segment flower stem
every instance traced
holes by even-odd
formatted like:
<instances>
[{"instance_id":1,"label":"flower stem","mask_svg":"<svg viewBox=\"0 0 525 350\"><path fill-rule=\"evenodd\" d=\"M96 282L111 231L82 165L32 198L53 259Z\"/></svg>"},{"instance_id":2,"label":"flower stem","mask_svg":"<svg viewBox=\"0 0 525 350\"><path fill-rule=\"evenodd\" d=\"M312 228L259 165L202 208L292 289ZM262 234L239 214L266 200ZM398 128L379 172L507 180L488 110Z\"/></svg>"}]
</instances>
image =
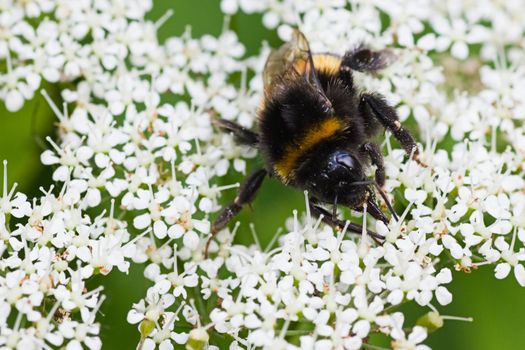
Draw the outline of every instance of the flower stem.
<instances>
[{"instance_id":1,"label":"flower stem","mask_svg":"<svg viewBox=\"0 0 525 350\"><path fill-rule=\"evenodd\" d=\"M304 335L312 333L312 330L289 330L287 331L286 332L286 336L291 336Z\"/></svg>"},{"instance_id":2,"label":"flower stem","mask_svg":"<svg viewBox=\"0 0 525 350\"><path fill-rule=\"evenodd\" d=\"M206 306L203 301L202 296L200 293L200 289L198 287L194 287L194 300L195 298L197 308L201 318L205 319L204 320L203 324L206 324L210 322L209 315Z\"/></svg>"},{"instance_id":3,"label":"flower stem","mask_svg":"<svg viewBox=\"0 0 525 350\"><path fill-rule=\"evenodd\" d=\"M390 348L386 348L374 345L363 343L362 345L362 349L373 350L391 350Z\"/></svg>"}]
</instances>

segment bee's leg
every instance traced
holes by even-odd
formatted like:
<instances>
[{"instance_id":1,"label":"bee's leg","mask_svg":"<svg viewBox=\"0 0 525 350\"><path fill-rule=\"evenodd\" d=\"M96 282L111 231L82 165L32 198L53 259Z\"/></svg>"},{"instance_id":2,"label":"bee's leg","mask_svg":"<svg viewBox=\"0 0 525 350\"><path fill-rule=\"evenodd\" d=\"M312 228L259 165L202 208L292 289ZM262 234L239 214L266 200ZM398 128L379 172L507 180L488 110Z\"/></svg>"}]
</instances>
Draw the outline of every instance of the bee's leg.
<instances>
[{"instance_id":1,"label":"bee's leg","mask_svg":"<svg viewBox=\"0 0 525 350\"><path fill-rule=\"evenodd\" d=\"M226 206L212 224L211 232L211 236L208 240L205 247L205 255L207 257L209 245L214 235L226 226L231 219L241 211L243 205L251 203L255 197L267 173L266 169L260 169L251 174L241 186L239 190L238 194L233 203Z\"/></svg>"},{"instance_id":2,"label":"bee's leg","mask_svg":"<svg viewBox=\"0 0 525 350\"><path fill-rule=\"evenodd\" d=\"M396 112L395 109L386 102L384 97L378 94L368 94L366 93L361 95L361 101L358 109L368 118L377 118L382 125L387 129L391 131L394 136L400 143L406 152L408 154L421 165L425 166L419 159L419 150L415 141L408 131L402 127Z\"/></svg>"},{"instance_id":3,"label":"bee's leg","mask_svg":"<svg viewBox=\"0 0 525 350\"><path fill-rule=\"evenodd\" d=\"M258 134L236 123L223 119L216 119L212 121L221 131L226 132L232 133L237 141L243 145L254 146L258 145Z\"/></svg>"},{"instance_id":4,"label":"bee's leg","mask_svg":"<svg viewBox=\"0 0 525 350\"><path fill-rule=\"evenodd\" d=\"M337 219L337 204L338 196L336 192L336 197L335 195L332 211L332 219Z\"/></svg>"},{"instance_id":5,"label":"bee's leg","mask_svg":"<svg viewBox=\"0 0 525 350\"><path fill-rule=\"evenodd\" d=\"M343 57L341 67L349 67L350 69L362 72L375 72L385 68L395 60L396 56L393 51L389 49L385 49L377 51L373 51L363 45L360 45L353 50L348 51Z\"/></svg>"},{"instance_id":6,"label":"bee's leg","mask_svg":"<svg viewBox=\"0 0 525 350\"><path fill-rule=\"evenodd\" d=\"M342 231L346 224L346 222L333 217L329 211L324 208L320 206L319 202L314 198L310 198L309 202L309 206L311 211L313 215L318 217L322 215L322 221L331 226L338 231ZM353 233L358 234L362 234L362 226L352 223L348 223L347 231ZM384 237L372 231L367 229L367 234L371 237L376 241L384 239Z\"/></svg>"},{"instance_id":7,"label":"bee's leg","mask_svg":"<svg viewBox=\"0 0 525 350\"><path fill-rule=\"evenodd\" d=\"M363 152L367 153L370 158L372 164L376 166L375 179L379 186L384 187L386 178L383 158L382 154L378 145L374 143L367 143L362 146Z\"/></svg>"},{"instance_id":8,"label":"bee's leg","mask_svg":"<svg viewBox=\"0 0 525 350\"><path fill-rule=\"evenodd\" d=\"M381 195L387 207L390 211L395 219L398 220L397 214L395 212L388 198L384 192L383 188L385 184L386 177L385 172L384 163L382 154L378 145L374 143L367 143L362 146L362 148L369 156L371 160L372 164L376 166L375 178L376 186L375 184L377 190ZM368 204L370 208L370 212L373 217L386 223L388 222L384 214L377 206L377 199L370 197L368 199ZM369 192L373 195L372 191Z\"/></svg>"}]
</instances>

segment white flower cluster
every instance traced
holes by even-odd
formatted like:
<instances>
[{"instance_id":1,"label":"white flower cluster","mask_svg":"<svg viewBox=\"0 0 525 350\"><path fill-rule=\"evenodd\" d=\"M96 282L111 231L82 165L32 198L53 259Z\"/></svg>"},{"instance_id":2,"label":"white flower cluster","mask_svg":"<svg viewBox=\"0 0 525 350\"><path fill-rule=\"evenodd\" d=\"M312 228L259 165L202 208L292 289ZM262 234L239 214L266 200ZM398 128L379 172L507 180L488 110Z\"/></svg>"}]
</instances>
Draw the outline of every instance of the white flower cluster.
<instances>
[{"instance_id":1,"label":"white flower cluster","mask_svg":"<svg viewBox=\"0 0 525 350\"><path fill-rule=\"evenodd\" d=\"M212 311L211 317L216 331L236 334L239 344L271 349L324 349L328 348L361 349L370 333L379 331L391 335L393 339L404 338L402 315L386 311L406 300L414 300L422 306L428 306L434 295L442 306L450 303L453 297L443 285L451 281L451 271L447 268L436 269L432 262L433 257L427 246L435 245L435 239L424 241L422 246L408 239L375 247L365 236L356 241L345 238L346 229L336 235L329 227L319 228L320 220L315 221L308 214L305 224L301 227L296 217L289 233L281 237L281 243L279 247L270 251L247 250L237 246L230 248L231 254L226 257L225 266L236 278L237 288L218 288L217 292L221 302L220 307ZM294 333L299 337L299 346L287 345L286 338L292 322L301 324ZM416 340L405 340L404 345L396 348L412 348L426 338L426 330L421 327L414 330L421 334ZM249 329L248 334L241 336L243 329Z\"/></svg>"},{"instance_id":2,"label":"white flower cluster","mask_svg":"<svg viewBox=\"0 0 525 350\"><path fill-rule=\"evenodd\" d=\"M313 50L341 53L363 42L394 49L398 59L377 77L354 74L360 85L385 94L405 122L417 121L425 167L405 159L403 151L394 147L387 136L384 145L388 192L402 215L388 225L373 221L368 225L386 238L379 246L365 235L350 237L325 226L308 214L299 220L296 213L287 230L266 250L232 244L238 228L222 231L211 245L209 259L202 254L210 233L210 215L220 209L218 199L222 190L238 186L217 186L217 179L231 169L244 174L247 159L256 155L256 151L236 145L232 136L215 132L211 121L219 116L252 128L262 91L262 68L269 51L264 46L255 57L245 57L244 46L227 26L218 37L193 38L190 31L159 44L156 32L171 13L152 23L143 17L152 5L149 0L7 1L0 3L0 60L8 72L0 77L0 97L11 112L19 109L38 89L42 81L69 83L62 89L63 109L43 93L58 118L58 137L42 155L42 163L54 167L55 188L32 200L8 187L6 172L0 206L0 349L100 349L98 310L104 298L99 287L88 291L85 283L92 275L109 273L114 267L126 273L130 263L146 263L145 276L152 283L145 297L130 308L128 322L139 325L139 349L172 349L179 343L190 349L213 348L226 333L230 349L360 349L369 345L369 335L380 332L390 337L393 349L428 349L422 343L429 332L442 325L443 319L432 304L447 305L453 298L445 285L452 281L451 269L469 271L487 263L495 266L495 278L504 278L512 271L518 283L525 286L525 185L523 167L525 156L525 63L525 19L519 16L521 2L401 0L346 1L342 0L222 0L221 9L229 17L239 12L262 13L263 26L276 30L284 41L296 25L307 35ZM406 325L397 305L410 300L433 311L415 325Z\"/></svg>"},{"instance_id":3,"label":"white flower cluster","mask_svg":"<svg viewBox=\"0 0 525 350\"><path fill-rule=\"evenodd\" d=\"M133 241L129 242L129 234L124 228L124 223L114 218L112 209L110 216L104 213L92 219L79 206L80 195L73 187L65 186L59 195L54 195L51 190L30 202L24 194L15 193L16 183L9 191L7 184L7 162L4 161L3 195L0 199L0 253L2 257L0 264L1 275L0 280L0 345L2 349L46 349L63 346L68 349L82 349L84 345L91 349L98 349L102 346L99 337L99 325L95 322L96 314L105 297L100 294L102 287L87 291L85 282L95 274L107 274L115 267L126 273L130 264L124 258L131 256L135 247Z\"/></svg>"},{"instance_id":4,"label":"white flower cluster","mask_svg":"<svg viewBox=\"0 0 525 350\"><path fill-rule=\"evenodd\" d=\"M96 79L121 65L127 57L130 50L145 49L139 44L138 48L131 47L139 42L147 42L139 21L151 7L151 1L134 0L102 1L83 0L74 2L46 0L20 1L7 0L0 3L0 59L6 63L7 73L0 78L0 98L5 101L8 110L15 111L21 108L25 100L31 99L41 84L42 78L51 83L62 82L71 82L79 78L87 80Z\"/></svg>"}]
</instances>

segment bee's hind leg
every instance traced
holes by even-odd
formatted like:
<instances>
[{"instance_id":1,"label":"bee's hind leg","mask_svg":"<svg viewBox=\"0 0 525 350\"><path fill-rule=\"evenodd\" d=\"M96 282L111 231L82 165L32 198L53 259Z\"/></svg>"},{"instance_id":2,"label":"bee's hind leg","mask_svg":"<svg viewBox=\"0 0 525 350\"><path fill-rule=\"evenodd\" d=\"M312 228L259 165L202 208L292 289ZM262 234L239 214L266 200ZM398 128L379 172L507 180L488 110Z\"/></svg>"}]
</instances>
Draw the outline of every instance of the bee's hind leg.
<instances>
[{"instance_id":1,"label":"bee's hind leg","mask_svg":"<svg viewBox=\"0 0 525 350\"><path fill-rule=\"evenodd\" d=\"M373 73L383 69L390 65L395 60L396 56L391 49L385 49L377 51L374 51L362 44L354 49L347 52L343 57L341 65L344 69L349 68L361 72L368 72Z\"/></svg>"},{"instance_id":2,"label":"bee's hind leg","mask_svg":"<svg viewBox=\"0 0 525 350\"><path fill-rule=\"evenodd\" d=\"M208 253L208 249L212 239L216 233L217 233L227 225L229 221L241 211L243 205L251 203L255 197L267 173L266 169L259 169L250 175L241 186L237 195L233 203L230 204L223 209L212 225L211 232L211 236L206 243L205 248L205 256L207 257Z\"/></svg>"},{"instance_id":3,"label":"bee's hind leg","mask_svg":"<svg viewBox=\"0 0 525 350\"><path fill-rule=\"evenodd\" d=\"M226 132L232 133L237 141L241 144L254 147L258 144L259 140L258 134L238 124L228 120L222 119L216 119L212 121L221 131Z\"/></svg>"}]
</instances>

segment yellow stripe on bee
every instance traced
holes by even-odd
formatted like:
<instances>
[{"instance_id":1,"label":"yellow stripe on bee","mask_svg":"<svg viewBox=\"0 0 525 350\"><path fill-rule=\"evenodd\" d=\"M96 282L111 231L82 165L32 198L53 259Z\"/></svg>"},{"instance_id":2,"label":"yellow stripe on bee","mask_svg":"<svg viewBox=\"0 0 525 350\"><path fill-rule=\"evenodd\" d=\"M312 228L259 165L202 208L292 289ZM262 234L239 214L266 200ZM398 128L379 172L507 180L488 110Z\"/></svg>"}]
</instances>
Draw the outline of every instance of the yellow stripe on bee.
<instances>
[{"instance_id":1,"label":"yellow stripe on bee","mask_svg":"<svg viewBox=\"0 0 525 350\"><path fill-rule=\"evenodd\" d=\"M330 54L314 54L312 58L315 69L323 73L330 75L337 75L339 71L341 63L341 58L338 56ZM297 72L303 74L305 70L306 64L306 60L299 60L294 63L294 67Z\"/></svg>"},{"instance_id":2,"label":"yellow stripe on bee","mask_svg":"<svg viewBox=\"0 0 525 350\"><path fill-rule=\"evenodd\" d=\"M287 146L281 159L276 162L274 168L278 176L286 183L293 177L293 171L296 169L298 160L316 145L321 142L334 136L337 132L341 131L344 127L343 123L338 119L333 116L322 121L317 125L309 130L306 134L292 145Z\"/></svg>"}]
</instances>

